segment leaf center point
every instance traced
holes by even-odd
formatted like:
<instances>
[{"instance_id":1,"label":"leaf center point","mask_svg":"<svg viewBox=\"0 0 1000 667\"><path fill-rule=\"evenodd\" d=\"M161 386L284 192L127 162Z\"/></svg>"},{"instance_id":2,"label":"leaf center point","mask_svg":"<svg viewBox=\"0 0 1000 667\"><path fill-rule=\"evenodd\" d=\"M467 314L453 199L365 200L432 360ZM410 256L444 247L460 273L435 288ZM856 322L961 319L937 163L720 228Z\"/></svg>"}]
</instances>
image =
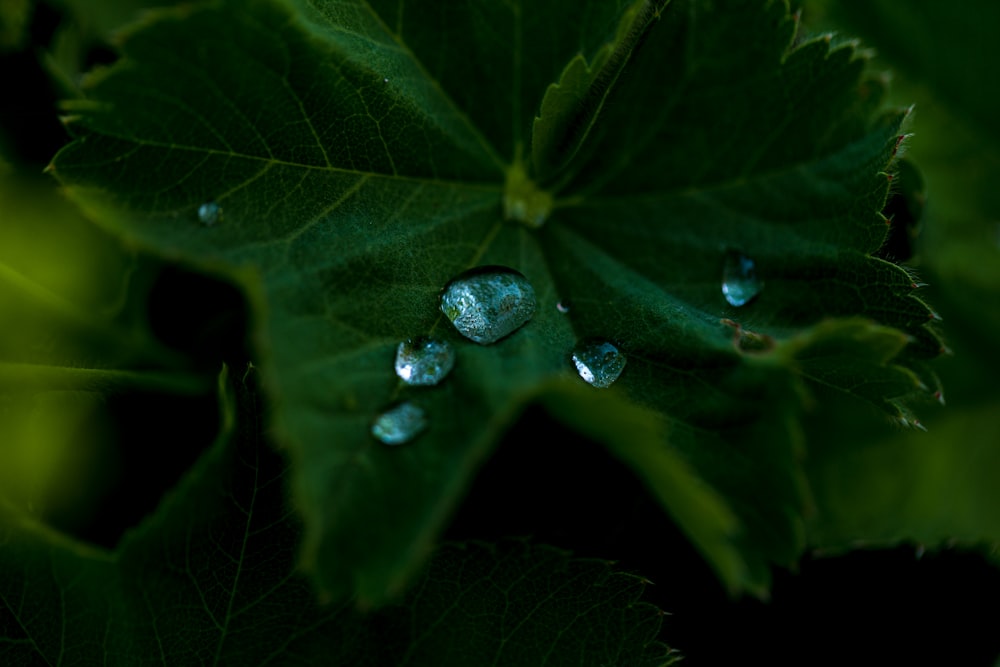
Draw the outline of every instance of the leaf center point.
<instances>
[{"instance_id":1,"label":"leaf center point","mask_svg":"<svg viewBox=\"0 0 1000 667\"><path fill-rule=\"evenodd\" d=\"M505 219L519 222L531 228L541 227L548 218L553 208L554 198L550 193L539 188L537 184L529 177L522 161L518 160L507 170L506 180L503 197L503 209Z\"/></svg>"}]
</instances>

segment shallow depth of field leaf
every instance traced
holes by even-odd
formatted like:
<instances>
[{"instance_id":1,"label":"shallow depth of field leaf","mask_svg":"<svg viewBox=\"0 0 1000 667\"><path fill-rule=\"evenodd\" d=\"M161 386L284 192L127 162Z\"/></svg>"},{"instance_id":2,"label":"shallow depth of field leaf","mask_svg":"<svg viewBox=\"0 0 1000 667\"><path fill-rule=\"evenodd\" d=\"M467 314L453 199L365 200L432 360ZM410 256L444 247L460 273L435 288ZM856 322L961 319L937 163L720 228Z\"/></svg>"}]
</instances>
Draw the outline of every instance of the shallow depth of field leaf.
<instances>
[{"instance_id":1,"label":"shallow depth of field leaf","mask_svg":"<svg viewBox=\"0 0 1000 667\"><path fill-rule=\"evenodd\" d=\"M1000 6L987 0L956 4L920 0L902 5L889 0L828 2L814 0L804 3L806 17L860 37L879 54L873 66L892 70L895 96L914 102L917 132L906 153L923 175L926 202L911 264L922 281L929 283L929 297L944 319L951 356L938 363L948 407L929 405L922 410L928 433L891 431L876 417L857 413L854 420L832 427L825 420L835 409L855 410L855 406L840 403L815 417L808 470L818 509L809 529L811 542L832 551L846 550L859 543L886 545L909 539L931 548L950 541L1000 543L995 479L1000 468L1000 426L996 372L1000 360L994 333L1000 325L1000 239L996 212L1000 206L996 184L1000 174L1000 136L992 116L1000 98L1000 87L993 72L1000 50L992 35L1000 15Z\"/></svg>"},{"instance_id":2,"label":"shallow depth of field leaf","mask_svg":"<svg viewBox=\"0 0 1000 667\"><path fill-rule=\"evenodd\" d=\"M39 517L61 516L72 523L89 521L118 471L104 462L115 455L115 429L105 405L108 397L131 391L211 395L211 383L181 369L166 371L163 366L176 360L148 331L139 301L144 292L131 281L139 259L90 222L45 179L0 172L0 207L4 218L0 230L0 310L7 325L0 334L0 497L20 507L29 508Z\"/></svg>"},{"instance_id":3,"label":"shallow depth of field leaf","mask_svg":"<svg viewBox=\"0 0 1000 667\"><path fill-rule=\"evenodd\" d=\"M21 46L25 38L32 9L32 0L0 0L0 51L13 50Z\"/></svg>"},{"instance_id":4,"label":"shallow depth of field leaf","mask_svg":"<svg viewBox=\"0 0 1000 667\"><path fill-rule=\"evenodd\" d=\"M629 664L656 667L674 662L673 652L656 640L662 615L655 607L638 601L644 587L642 578L615 572L606 561L575 559L560 551L521 543L441 547L406 598L370 617L359 613L349 601L325 607L318 606L309 580L293 571L300 526L286 502L284 460L259 439L258 415L250 392L240 382L223 400L224 424L218 441L142 527L127 536L115 553L98 552L54 535L4 503L0 509L0 661L6 665L51 664L168 665L468 665L548 665Z\"/></svg>"},{"instance_id":5,"label":"shallow depth of field leaf","mask_svg":"<svg viewBox=\"0 0 1000 667\"><path fill-rule=\"evenodd\" d=\"M996 511L1000 498L996 481L1000 463L1000 426L996 418L998 403L994 401L980 406L963 408L950 406L947 412L931 422L927 433L889 432L875 420L859 418L834 430L835 435L811 448L808 469L817 504L816 520L810 524L810 543L829 552L840 552L859 545L890 546L907 540L932 548L949 542L1000 544L1000 523ZM839 405L848 410L857 406Z\"/></svg>"},{"instance_id":6,"label":"shallow depth of field leaf","mask_svg":"<svg viewBox=\"0 0 1000 667\"><path fill-rule=\"evenodd\" d=\"M908 401L931 383L919 360L936 355L941 347L908 274L871 256L886 234L882 210L903 115L877 115L882 87L862 76L864 61L851 47L814 39L794 44L796 25L783 2L472 2L460 7L431 1L224 0L156 14L124 40L122 62L91 77L84 99L67 104L76 140L55 159L53 171L97 220L168 255L232 274L252 296L261 368L280 432L292 446L296 499L305 521L303 563L329 593L379 601L401 589L424 557L506 425L553 382L577 382L568 359L576 340L594 336L616 341L629 357L625 372L610 392L652 415L649 447L673 450L664 459L684 462L672 475L696 475L735 518L737 530L722 521L696 541L730 590L765 591L771 563L791 564L800 554L806 494L798 464L796 412L803 378L854 392L895 416L908 416ZM539 310L528 326L490 347L461 339L438 311L438 294L447 281L466 268L494 264L513 267L533 282ZM395 346L405 338L431 332L457 346L457 369L440 387L417 390L401 387L391 368ZM401 397L421 403L430 416L429 430L410 446L385 448L368 434L376 413ZM743 309L728 306L719 287L726 252L740 251L755 259L765 291ZM691 533L698 493L676 495L668 511ZM196 209L211 200L224 210L216 225L199 225ZM643 458L616 451L633 466Z\"/></svg>"}]
</instances>

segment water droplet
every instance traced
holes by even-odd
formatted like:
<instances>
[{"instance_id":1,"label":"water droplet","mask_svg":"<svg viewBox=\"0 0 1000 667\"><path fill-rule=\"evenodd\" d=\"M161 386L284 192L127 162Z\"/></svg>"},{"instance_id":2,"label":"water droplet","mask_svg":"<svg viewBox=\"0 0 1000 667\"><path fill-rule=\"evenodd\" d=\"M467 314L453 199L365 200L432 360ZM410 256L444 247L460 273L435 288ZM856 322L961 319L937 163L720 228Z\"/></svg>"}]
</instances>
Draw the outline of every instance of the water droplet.
<instances>
[{"instance_id":1,"label":"water droplet","mask_svg":"<svg viewBox=\"0 0 1000 667\"><path fill-rule=\"evenodd\" d=\"M209 201L198 207L198 217L200 222L206 226L213 226L219 221L222 211L221 207L215 201Z\"/></svg>"},{"instance_id":2,"label":"water droplet","mask_svg":"<svg viewBox=\"0 0 1000 667\"><path fill-rule=\"evenodd\" d=\"M415 404L408 402L403 402L381 413L375 420L371 428L372 435L381 442L388 445L400 445L411 441L427 427L427 421L425 411Z\"/></svg>"},{"instance_id":3,"label":"water droplet","mask_svg":"<svg viewBox=\"0 0 1000 667\"><path fill-rule=\"evenodd\" d=\"M490 344L514 332L526 323L534 314L536 307L535 293L531 285L522 274L504 267L485 267L465 273L450 282L442 294L440 308L461 334L480 344Z\"/></svg>"},{"instance_id":4,"label":"water droplet","mask_svg":"<svg viewBox=\"0 0 1000 667\"><path fill-rule=\"evenodd\" d=\"M398 345L395 361L395 372L406 384L426 386L436 385L451 371L454 366L456 356L453 347L445 341L421 336L403 342Z\"/></svg>"},{"instance_id":5,"label":"water droplet","mask_svg":"<svg viewBox=\"0 0 1000 667\"><path fill-rule=\"evenodd\" d=\"M756 266L753 260L738 252L731 251L726 254L723 270L722 293L729 304L738 307L745 305L755 298L762 290L763 284L756 274Z\"/></svg>"},{"instance_id":6,"label":"water droplet","mask_svg":"<svg viewBox=\"0 0 1000 667\"><path fill-rule=\"evenodd\" d=\"M383 82L386 83L390 82L389 81L389 78L383 78Z\"/></svg>"},{"instance_id":7,"label":"water droplet","mask_svg":"<svg viewBox=\"0 0 1000 667\"><path fill-rule=\"evenodd\" d=\"M617 380L626 365L626 357L616 346L609 342L603 341L587 341L577 345L572 355L572 360L581 378L590 385L600 388L607 388Z\"/></svg>"},{"instance_id":8,"label":"water droplet","mask_svg":"<svg viewBox=\"0 0 1000 667\"><path fill-rule=\"evenodd\" d=\"M565 314L570 312L570 306L566 303L562 301L558 301L556 305L558 312Z\"/></svg>"}]
</instances>

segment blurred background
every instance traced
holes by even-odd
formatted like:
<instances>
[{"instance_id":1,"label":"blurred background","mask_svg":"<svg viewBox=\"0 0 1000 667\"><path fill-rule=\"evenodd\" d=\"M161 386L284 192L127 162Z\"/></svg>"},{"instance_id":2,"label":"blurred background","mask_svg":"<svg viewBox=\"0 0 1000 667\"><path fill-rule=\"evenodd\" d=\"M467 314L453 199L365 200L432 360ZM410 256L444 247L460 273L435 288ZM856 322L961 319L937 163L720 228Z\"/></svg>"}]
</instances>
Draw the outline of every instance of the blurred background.
<instances>
[{"instance_id":1,"label":"blurred background","mask_svg":"<svg viewBox=\"0 0 1000 667\"><path fill-rule=\"evenodd\" d=\"M625 472L609 468L604 451L532 410L511 434L486 469L448 534L452 539L529 534L582 555L619 558L619 566L653 580L649 598L667 612L663 638L685 654L689 665L717 665L752 659L770 664L1000 664L1000 582L996 546L1000 541L1000 381L1000 130L993 126L1000 110L1000 3L977 0L806 0L796 3L803 35L832 31L840 39L859 38L872 55L871 72L889 83L889 106L914 106L904 164L894 181L892 238L885 259L907 265L925 286L923 295L941 316L950 353L934 363L942 384L941 402L924 406L920 416L928 431L905 430L851 399L816 390L814 407L806 417L807 465L816 507L808 531L812 548L796 572L777 572L770 601L729 599L691 546ZM125 529L136 524L212 441L218 424L214 377L224 360L240 368L248 358L245 305L237 289L184 267L169 264L108 236L65 200L43 169L69 137L60 120L59 101L78 95L83 76L116 60L115 33L155 3L148 0L0 0L0 64L5 90L0 103L0 437L0 486L7 501L84 540L112 548ZM530 471L519 465L530 432L558 431L557 446ZM498 493L512 498L502 514L494 508Z\"/></svg>"}]
</instances>

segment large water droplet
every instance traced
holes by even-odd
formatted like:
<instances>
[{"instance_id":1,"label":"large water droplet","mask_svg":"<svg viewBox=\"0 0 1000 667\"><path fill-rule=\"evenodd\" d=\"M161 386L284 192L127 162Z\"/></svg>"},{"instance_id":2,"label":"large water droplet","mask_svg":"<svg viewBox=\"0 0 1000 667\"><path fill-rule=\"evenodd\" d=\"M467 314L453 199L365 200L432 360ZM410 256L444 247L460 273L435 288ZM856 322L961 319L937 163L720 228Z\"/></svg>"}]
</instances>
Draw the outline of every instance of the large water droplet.
<instances>
[{"instance_id":1,"label":"large water droplet","mask_svg":"<svg viewBox=\"0 0 1000 667\"><path fill-rule=\"evenodd\" d=\"M403 342L398 345L395 361L395 372L406 384L426 386L438 384L453 369L456 356L453 347L445 341L421 336Z\"/></svg>"},{"instance_id":2,"label":"large water droplet","mask_svg":"<svg viewBox=\"0 0 1000 667\"><path fill-rule=\"evenodd\" d=\"M572 355L572 360L581 378L590 385L600 388L607 388L617 380L626 365L626 356L612 343L605 341L586 341L577 345Z\"/></svg>"},{"instance_id":3,"label":"large water droplet","mask_svg":"<svg viewBox=\"0 0 1000 667\"><path fill-rule=\"evenodd\" d=\"M198 211L198 217L200 222L206 226L213 226L218 222L221 216L222 210L218 203L210 201L199 206Z\"/></svg>"},{"instance_id":4,"label":"large water droplet","mask_svg":"<svg viewBox=\"0 0 1000 667\"><path fill-rule=\"evenodd\" d=\"M726 254L723 270L722 291L725 298L730 305L737 307L743 306L755 298L762 290L763 284L756 274L756 266L754 261L748 257L738 252L731 251Z\"/></svg>"},{"instance_id":5,"label":"large water droplet","mask_svg":"<svg viewBox=\"0 0 1000 667\"><path fill-rule=\"evenodd\" d=\"M375 420L371 428L372 435L381 442L388 445L400 445L411 441L427 427L427 421L425 411L415 404L408 402L403 402L381 413Z\"/></svg>"},{"instance_id":6,"label":"large water droplet","mask_svg":"<svg viewBox=\"0 0 1000 667\"><path fill-rule=\"evenodd\" d=\"M536 308L536 300L533 288L524 276L517 272L503 267L486 267L468 272L451 281L446 287L442 295L440 308L461 334L480 344L490 344L516 331L532 317Z\"/></svg>"}]
</instances>

